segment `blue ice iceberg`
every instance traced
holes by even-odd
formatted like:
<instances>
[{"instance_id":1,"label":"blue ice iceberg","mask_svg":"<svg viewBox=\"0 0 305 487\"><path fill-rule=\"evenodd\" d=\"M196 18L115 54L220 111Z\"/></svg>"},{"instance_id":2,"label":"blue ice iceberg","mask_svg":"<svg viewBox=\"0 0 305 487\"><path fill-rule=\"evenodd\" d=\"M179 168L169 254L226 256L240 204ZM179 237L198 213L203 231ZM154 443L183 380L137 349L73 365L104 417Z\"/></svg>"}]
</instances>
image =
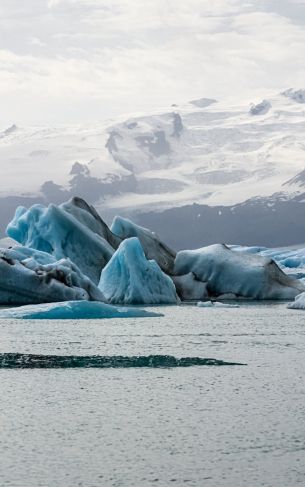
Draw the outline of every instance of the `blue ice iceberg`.
<instances>
[{"instance_id":1,"label":"blue ice iceberg","mask_svg":"<svg viewBox=\"0 0 305 487\"><path fill-rule=\"evenodd\" d=\"M79 267L79 269L95 283L98 284L101 271L113 254L114 250L110 244L103 238L93 231L78 218L74 217L71 211L66 211L64 205L58 206L52 204L47 207L37 204L28 209L21 207L17 208L14 219L9 224L7 230L7 235L23 245L23 246L46 252L54 256L56 260L68 258Z\"/></svg>"},{"instance_id":2,"label":"blue ice iceberg","mask_svg":"<svg viewBox=\"0 0 305 487\"><path fill-rule=\"evenodd\" d=\"M112 223L111 230L113 233L122 239L127 239L133 237L137 237L141 244L147 259L151 260L151 259L155 260L161 269L167 274L173 274L174 261L176 254L176 252L163 243L155 233L145 228L138 225L127 219L117 216L116 216Z\"/></svg>"},{"instance_id":3,"label":"blue ice iceberg","mask_svg":"<svg viewBox=\"0 0 305 487\"><path fill-rule=\"evenodd\" d=\"M58 320L69 319L95 319L118 318L154 317L159 316L164 316L161 314L147 311L142 309L121 307L115 307L101 302L83 301L69 301L57 303L21 306L22 307L4 309L0 310L0 318L17 319L45 319L49 320L54 319Z\"/></svg>"},{"instance_id":4,"label":"blue ice iceberg","mask_svg":"<svg viewBox=\"0 0 305 487\"><path fill-rule=\"evenodd\" d=\"M129 304L163 304L167 303L176 304L178 300L174 284L170 277L163 273L156 262L153 260L147 260L138 238L134 237L123 241L107 265L102 271L99 288L108 301L112 303Z\"/></svg>"},{"instance_id":5,"label":"blue ice iceberg","mask_svg":"<svg viewBox=\"0 0 305 487\"><path fill-rule=\"evenodd\" d=\"M178 253L175 262L175 275L183 275L193 271L197 279L207 283L207 287L210 295L215 296L232 293L238 297L243 297L255 299L292 299L305 289L304 285L299 281L288 276L282 271L272 259L256 255L239 252L234 251L222 244L218 244L191 251L186 250Z\"/></svg>"},{"instance_id":6,"label":"blue ice iceberg","mask_svg":"<svg viewBox=\"0 0 305 487\"><path fill-rule=\"evenodd\" d=\"M50 254L33 249L18 246L11 249L0 249L0 304L24 304L50 302L73 300L86 300L105 301L105 298L99 289L94 285L90 279L81 273L77 266L67 259L62 259L58 261Z\"/></svg>"},{"instance_id":7,"label":"blue ice iceberg","mask_svg":"<svg viewBox=\"0 0 305 487\"><path fill-rule=\"evenodd\" d=\"M298 279L305 279L305 248L268 248L255 246L251 247L247 247L235 245L234 246L230 246L234 251L246 253L256 254L273 259L285 273L297 278Z\"/></svg>"}]
</instances>

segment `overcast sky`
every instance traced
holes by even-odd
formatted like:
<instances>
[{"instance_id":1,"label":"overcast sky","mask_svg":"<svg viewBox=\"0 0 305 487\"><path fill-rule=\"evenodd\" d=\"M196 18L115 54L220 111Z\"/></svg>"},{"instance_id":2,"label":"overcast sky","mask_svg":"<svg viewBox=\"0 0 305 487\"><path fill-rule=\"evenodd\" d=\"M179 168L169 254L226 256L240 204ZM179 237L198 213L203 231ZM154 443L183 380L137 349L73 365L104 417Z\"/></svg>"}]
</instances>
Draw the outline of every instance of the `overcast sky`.
<instances>
[{"instance_id":1,"label":"overcast sky","mask_svg":"<svg viewBox=\"0 0 305 487\"><path fill-rule=\"evenodd\" d=\"M271 91L277 92L289 87L305 88L305 0L49 0L0 0L0 61L1 127L14 123L80 123L113 117L129 112L148 111L157 107L201 97L225 98L229 96L244 98L250 96L260 97Z\"/></svg>"}]
</instances>

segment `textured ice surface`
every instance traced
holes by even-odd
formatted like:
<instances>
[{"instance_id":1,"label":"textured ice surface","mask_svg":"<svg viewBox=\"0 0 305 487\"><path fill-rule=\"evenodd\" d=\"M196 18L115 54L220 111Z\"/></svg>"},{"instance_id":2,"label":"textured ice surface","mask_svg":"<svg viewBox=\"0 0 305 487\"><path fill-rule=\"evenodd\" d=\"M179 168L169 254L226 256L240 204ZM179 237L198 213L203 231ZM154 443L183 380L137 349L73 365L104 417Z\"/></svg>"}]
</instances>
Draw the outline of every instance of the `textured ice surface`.
<instances>
[{"instance_id":1,"label":"textured ice surface","mask_svg":"<svg viewBox=\"0 0 305 487\"><path fill-rule=\"evenodd\" d=\"M208 297L207 287L207 283L197 280L193 272L188 273L188 274L180 276L172 276L173 281L176 287L177 292L179 296L182 300L188 300L193 301L204 299Z\"/></svg>"},{"instance_id":2,"label":"textured ice surface","mask_svg":"<svg viewBox=\"0 0 305 487\"><path fill-rule=\"evenodd\" d=\"M104 239L115 249L118 247L122 240L117 236L113 234L107 225L102 219L93 206L87 204L82 198L75 197L59 206L73 216L82 224L92 231L97 234Z\"/></svg>"},{"instance_id":3,"label":"textured ice surface","mask_svg":"<svg viewBox=\"0 0 305 487\"><path fill-rule=\"evenodd\" d=\"M177 254L175 265L175 273L182 275L192 271L197 278L208 283L208 290L213 295L220 295L228 293L232 293L241 296L256 299L292 299L304 289L304 286L298 281L289 277L269 258L256 255L235 252L224 245L218 244L191 251L182 251Z\"/></svg>"},{"instance_id":4,"label":"textured ice surface","mask_svg":"<svg viewBox=\"0 0 305 487\"><path fill-rule=\"evenodd\" d=\"M174 261L176 254L176 252L163 243L155 233L134 223L127 219L117 216L114 220L111 227L111 231L122 239L133 237L137 237L141 243L147 259L154 259L158 264L162 270L168 274L172 274L174 265Z\"/></svg>"},{"instance_id":5,"label":"textured ice surface","mask_svg":"<svg viewBox=\"0 0 305 487\"><path fill-rule=\"evenodd\" d=\"M91 279L94 283L98 283L102 269L110 259L114 251L110 244L98 234L93 232L88 225L81 222L81 218L77 219L71 212L65 211L64 207L59 207L52 204L47 207L40 205L35 205L28 209L21 207L17 208L14 219L9 224L7 230L8 235L23 245L52 254L58 260L64 258L68 258L77 265L82 272Z\"/></svg>"},{"instance_id":6,"label":"textured ice surface","mask_svg":"<svg viewBox=\"0 0 305 487\"><path fill-rule=\"evenodd\" d=\"M248 253L257 254L261 255L265 257L272 258L282 269L286 273L296 277L297 279L305 278L305 248L268 248L256 246L248 247L235 245L230 247L235 251Z\"/></svg>"},{"instance_id":7,"label":"textured ice surface","mask_svg":"<svg viewBox=\"0 0 305 487\"><path fill-rule=\"evenodd\" d=\"M0 304L24 304L48 302L72 300L89 300L104 301L105 299L101 292L89 278L81 273L77 266L67 259L62 259L58 261L50 254L33 249L22 247L15 247L11 249L0 249Z\"/></svg>"},{"instance_id":8,"label":"textured ice surface","mask_svg":"<svg viewBox=\"0 0 305 487\"><path fill-rule=\"evenodd\" d=\"M207 301L203 302L199 301L197 304L198 307L211 308L239 308L239 305L235 304L230 304L218 302Z\"/></svg>"},{"instance_id":9,"label":"textured ice surface","mask_svg":"<svg viewBox=\"0 0 305 487\"><path fill-rule=\"evenodd\" d=\"M163 316L159 313L149 312L142 309L121 307L117 307L100 302L84 301L67 301L57 303L34 305L30 305L0 310L0 318L16 318L33 320L34 319L52 319L56 320L69 319L94 319L117 318L155 317L158 316Z\"/></svg>"},{"instance_id":10,"label":"textured ice surface","mask_svg":"<svg viewBox=\"0 0 305 487\"><path fill-rule=\"evenodd\" d=\"M295 301L291 303L287 306L290 309L300 309L305 310L305 292L302 293L295 297Z\"/></svg>"},{"instance_id":11,"label":"textured ice surface","mask_svg":"<svg viewBox=\"0 0 305 487\"><path fill-rule=\"evenodd\" d=\"M170 303L175 304L178 300L174 284L170 277L163 273L157 263L153 260L147 260L138 238L134 237L123 241L107 265L102 272L99 287L102 292L110 303L133 304L149 304Z\"/></svg>"}]
</instances>

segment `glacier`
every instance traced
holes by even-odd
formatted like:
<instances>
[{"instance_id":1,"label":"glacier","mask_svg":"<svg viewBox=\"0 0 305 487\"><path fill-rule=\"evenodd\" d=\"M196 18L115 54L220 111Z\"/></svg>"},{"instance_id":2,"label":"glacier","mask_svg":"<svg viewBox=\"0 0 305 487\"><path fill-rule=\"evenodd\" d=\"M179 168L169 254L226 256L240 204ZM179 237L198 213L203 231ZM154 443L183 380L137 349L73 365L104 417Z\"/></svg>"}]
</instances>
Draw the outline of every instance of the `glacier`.
<instances>
[{"instance_id":1,"label":"glacier","mask_svg":"<svg viewBox=\"0 0 305 487\"><path fill-rule=\"evenodd\" d=\"M16 247L9 249L0 249L0 304L27 304L59 301L80 300L105 301L105 297L95 284L86 276L81 273L77 266L67 259L62 259L58 261L51 255L47 253L24 247Z\"/></svg>"},{"instance_id":2,"label":"glacier","mask_svg":"<svg viewBox=\"0 0 305 487\"><path fill-rule=\"evenodd\" d=\"M99 302L82 301L75 301L57 302L49 304L41 304L22 306L16 308L0 309L0 318L17 319L28 319L32 320L37 319L57 320L72 319L98 319L123 318L152 317L163 316L162 314L148 311L142 309L122 307L117 307L107 304Z\"/></svg>"},{"instance_id":3,"label":"glacier","mask_svg":"<svg viewBox=\"0 0 305 487\"><path fill-rule=\"evenodd\" d=\"M123 304L176 304L178 301L175 286L170 277L163 273L157 263L153 260L147 260L140 242L138 238L134 237L123 241L102 272L99 284L99 288L108 301L112 303Z\"/></svg>"},{"instance_id":4,"label":"glacier","mask_svg":"<svg viewBox=\"0 0 305 487\"><path fill-rule=\"evenodd\" d=\"M137 237L141 243L147 259L151 260L151 259L155 260L161 269L167 274L173 274L174 262L176 256L176 252L163 243L155 233L134 223L128 219L117 216L116 215L111 226L111 231L122 239Z\"/></svg>"},{"instance_id":5,"label":"glacier","mask_svg":"<svg viewBox=\"0 0 305 487\"><path fill-rule=\"evenodd\" d=\"M7 227L7 235L15 240L24 246L49 253L59 260L65 258L69 258L73 263L77 265L82 272L91 279L93 283L98 284L101 271L114 253L113 247L103 238L92 230L89 225L82 222L80 208L78 213L79 217L77 218L72 214L71 207L66 212L67 205L57 206L51 203L48 207L38 204L27 209L23 207L18 207L14 217ZM87 212L87 222L89 219L89 213Z\"/></svg>"},{"instance_id":6,"label":"glacier","mask_svg":"<svg viewBox=\"0 0 305 487\"><path fill-rule=\"evenodd\" d=\"M290 277L283 272L272 259L258 255L239 253L222 244L216 244L195 250L187 250L178 252L175 262L175 275L183 275L193 271L197 279L207 283L207 288L210 295L215 296L231 293L239 297L244 297L254 299L293 299L296 295L305 290L304 285L299 281Z\"/></svg>"}]
</instances>

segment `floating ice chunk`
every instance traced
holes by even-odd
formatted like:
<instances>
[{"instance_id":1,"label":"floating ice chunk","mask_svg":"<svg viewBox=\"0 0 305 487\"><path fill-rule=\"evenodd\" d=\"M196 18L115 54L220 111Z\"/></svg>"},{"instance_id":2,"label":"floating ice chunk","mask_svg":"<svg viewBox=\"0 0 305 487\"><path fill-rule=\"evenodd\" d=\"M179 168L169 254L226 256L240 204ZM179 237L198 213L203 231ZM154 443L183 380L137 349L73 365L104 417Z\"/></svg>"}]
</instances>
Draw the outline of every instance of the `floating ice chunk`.
<instances>
[{"instance_id":1,"label":"floating ice chunk","mask_svg":"<svg viewBox=\"0 0 305 487\"><path fill-rule=\"evenodd\" d=\"M221 244L218 244L191 251L182 251L178 253L175 262L175 275L182 275L192 271L197 278L204 282L208 282L208 290L211 295L217 296L223 294L232 293L238 296L256 299L291 299L305 289L302 283L286 275L276 264L272 259L262 257L258 255L248 254L231 250L226 246Z\"/></svg>"},{"instance_id":2,"label":"floating ice chunk","mask_svg":"<svg viewBox=\"0 0 305 487\"><path fill-rule=\"evenodd\" d=\"M134 237L123 241L107 265L102 271L99 288L109 302L113 303L130 304L154 304L177 303L178 300L174 284L170 277L163 273L156 262L153 260L148 261L141 246L139 239Z\"/></svg>"},{"instance_id":3,"label":"floating ice chunk","mask_svg":"<svg viewBox=\"0 0 305 487\"><path fill-rule=\"evenodd\" d=\"M287 308L292 309L300 309L305 310L305 292L303 292L295 297L295 301L291 303L288 304Z\"/></svg>"},{"instance_id":4,"label":"floating ice chunk","mask_svg":"<svg viewBox=\"0 0 305 487\"><path fill-rule=\"evenodd\" d=\"M0 304L22 304L74 300L89 300L104 301L105 299L102 293L92 282L89 278L82 274L75 264L68 260L64 259L58 261L50 254L33 249L21 247L16 247L12 249L0 249Z\"/></svg>"},{"instance_id":5,"label":"floating ice chunk","mask_svg":"<svg viewBox=\"0 0 305 487\"><path fill-rule=\"evenodd\" d=\"M139 239L147 259L154 259L163 271L167 274L173 274L174 261L176 254L176 252L163 243L156 234L148 229L139 226L127 219L117 216L113 220L111 231L122 239L136 237Z\"/></svg>"},{"instance_id":6,"label":"floating ice chunk","mask_svg":"<svg viewBox=\"0 0 305 487\"><path fill-rule=\"evenodd\" d=\"M198 308L199 307L214 308L214 307L221 308L239 308L240 306L236 304L229 304L225 303L208 301L202 302L201 301L197 303Z\"/></svg>"},{"instance_id":7,"label":"floating ice chunk","mask_svg":"<svg viewBox=\"0 0 305 487\"><path fill-rule=\"evenodd\" d=\"M102 269L110 259L114 251L110 244L96 233L90 230L91 229L61 207L53 205L46 207L42 205L34 205L28 210L23 207L18 207L14 218L8 226L7 231L8 236L9 236L25 246L52 254L57 260L68 258L78 266L80 270L96 284L99 282L100 274Z\"/></svg>"},{"instance_id":8,"label":"floating ice chunk","mask_svg":"<svg viewBox=\"0 0 305 487\"><path fill-rule=\"evenodd\" d=\"M58 320L67 319L94 319L117 318L124 318L149 317L164 316L161 314L147 311L142 309L122 307L117 307L105 304L106 303L87 301L67 301L58 303L35 305L30 305L0 310L0 318L16 318L33 320L34 319L54 319Z\"/></svg>"},{"instance_id":9,"label":"floating ice chunk","mask_svg":"<svg viewBox=\"0 0 305 487\"><path fill-rule=\"evenodd\" d=\"M186 300L195 301L205 299L208 297L207 287L207 283L200 281L196 279L194 273L191 272L187 274L182 276L172 276L173 281L176 287L177 292L179 296L182 300Z\"/></svg>"}]
</instances>

